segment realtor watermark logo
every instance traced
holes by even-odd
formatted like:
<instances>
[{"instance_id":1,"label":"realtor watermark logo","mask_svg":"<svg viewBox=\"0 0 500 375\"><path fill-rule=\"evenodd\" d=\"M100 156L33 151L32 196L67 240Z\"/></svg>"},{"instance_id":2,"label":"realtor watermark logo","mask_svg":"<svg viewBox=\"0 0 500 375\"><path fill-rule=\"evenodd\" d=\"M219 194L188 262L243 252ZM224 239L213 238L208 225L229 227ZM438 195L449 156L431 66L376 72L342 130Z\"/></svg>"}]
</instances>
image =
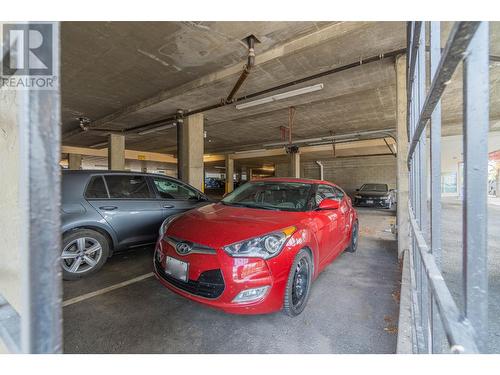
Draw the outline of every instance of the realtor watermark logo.
<instances>
[{"instance_id":1,"label":"realtor watermark logo","mask_svg":"<svg viewBox=\"0 0 500 375\"><path fill-rule=\"evenodd\" d=\"M0 69L0 89L35 89L48 90L57 89L57 78L55 68L56 57L55 50L58 46L56 42L54 23L45 22L43 23L3 23L2 28L1 55L2 59Z\"/></svg>"}]
</instances>

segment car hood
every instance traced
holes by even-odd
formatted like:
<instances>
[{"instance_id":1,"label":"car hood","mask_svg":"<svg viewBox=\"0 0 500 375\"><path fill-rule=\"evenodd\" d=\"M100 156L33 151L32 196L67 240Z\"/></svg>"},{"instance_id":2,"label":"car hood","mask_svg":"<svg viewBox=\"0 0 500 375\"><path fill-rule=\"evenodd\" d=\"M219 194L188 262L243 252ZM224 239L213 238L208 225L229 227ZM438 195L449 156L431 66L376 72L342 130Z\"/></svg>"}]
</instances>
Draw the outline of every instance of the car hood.
<instances>
[{"instance_id":1,"label":"car hood","mask_svg":"<svg viewBox=\"0 0 500 375\"><path fill-rule=\"evenodd\" d=\"M294 225L298 226L309 217L308 212L296 212L267 210L230 206L220 203L216 203L190 210L173 221L168 228L166 235L216 248L217 248Z\"/></svg>"},{"instance_id":2,"label":"car hood","mask_svg":"<svg viewBox=\"0 0 500 375\"><path fill-rule=\"evenodd\" d=\"M368 191L359 191L355 194L364 197L374 197L378 198L379 197L383 197L389 195L389 192L372 191L366 190Z\"/></svg>"}]
</instances>

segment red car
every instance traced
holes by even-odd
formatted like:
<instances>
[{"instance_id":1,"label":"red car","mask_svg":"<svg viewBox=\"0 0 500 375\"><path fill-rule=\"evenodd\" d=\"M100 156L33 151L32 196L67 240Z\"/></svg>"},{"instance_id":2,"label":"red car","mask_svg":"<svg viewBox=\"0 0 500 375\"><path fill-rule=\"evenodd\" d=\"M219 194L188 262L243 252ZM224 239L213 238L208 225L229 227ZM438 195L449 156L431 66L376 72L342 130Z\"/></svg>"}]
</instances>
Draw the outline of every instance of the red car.
<instances>
[{"instance_id":1,"label":"red car","mask_svg":"<svg viewBox=\"0 0 500 375\"><path fill-rule=\"evenodd\" d=\"M283 309L290 317L302 313L308 299L312 282L325 267L343 251L355 252L358 240L358 219L349 197L336 185L325 181L287 178L271 178L247 182L219 202L194 209L181 215L168 218L162 225L154 256L154 271L160 282L169 289L187 298L231 313L246 314L269 313Z\"/></svg>"}]
</instances>

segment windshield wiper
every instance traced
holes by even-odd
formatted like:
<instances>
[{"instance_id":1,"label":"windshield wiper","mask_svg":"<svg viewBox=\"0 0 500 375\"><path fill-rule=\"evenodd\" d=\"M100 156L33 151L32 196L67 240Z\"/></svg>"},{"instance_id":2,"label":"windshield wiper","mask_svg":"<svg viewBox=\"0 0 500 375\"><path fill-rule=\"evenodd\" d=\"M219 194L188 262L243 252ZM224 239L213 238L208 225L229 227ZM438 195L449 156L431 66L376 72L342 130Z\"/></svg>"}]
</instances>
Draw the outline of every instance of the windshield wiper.
<instances>
[{"instance_id":1,"label":"windshield wiper","mask_svg":"<svg viewBox=\"0 0 500 375\"><path fill-rule=\"evenodd\" d=\"M279 210L279 208L276 208L268 206L263 206L250 204L244 203L231 203L221 202L228 205L229 205L242 207L260 209L271 210Z\"/></svg>"}]
</instances>

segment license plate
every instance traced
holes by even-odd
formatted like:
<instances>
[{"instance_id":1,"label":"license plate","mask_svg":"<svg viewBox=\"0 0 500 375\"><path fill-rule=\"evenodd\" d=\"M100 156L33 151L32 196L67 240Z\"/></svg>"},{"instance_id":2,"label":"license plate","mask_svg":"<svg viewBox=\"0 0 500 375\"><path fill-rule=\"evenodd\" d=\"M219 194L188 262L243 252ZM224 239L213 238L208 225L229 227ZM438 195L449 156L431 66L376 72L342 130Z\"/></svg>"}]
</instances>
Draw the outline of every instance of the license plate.
<instances>
[{"instance_id":1,"label":"license plate","mask_svg":"<svg viewBox=\"0 0 500 375\"><path fill-rule=\"evenodd\" d=\"M179 260L172 257L167 256L166 261L165 272L171 276L182 281L187 282L188 280L188 263Z\"/></svg>"},{"instance_id":2,"label":"license plate","mask_svg":"<svg viewBox=\"0 0 500 375\"><path fill-rule=\"evenodd\" d=\"M373 204L373 200L366 200L366 203L369 204Z\"/></svg>"}]
</instances>

